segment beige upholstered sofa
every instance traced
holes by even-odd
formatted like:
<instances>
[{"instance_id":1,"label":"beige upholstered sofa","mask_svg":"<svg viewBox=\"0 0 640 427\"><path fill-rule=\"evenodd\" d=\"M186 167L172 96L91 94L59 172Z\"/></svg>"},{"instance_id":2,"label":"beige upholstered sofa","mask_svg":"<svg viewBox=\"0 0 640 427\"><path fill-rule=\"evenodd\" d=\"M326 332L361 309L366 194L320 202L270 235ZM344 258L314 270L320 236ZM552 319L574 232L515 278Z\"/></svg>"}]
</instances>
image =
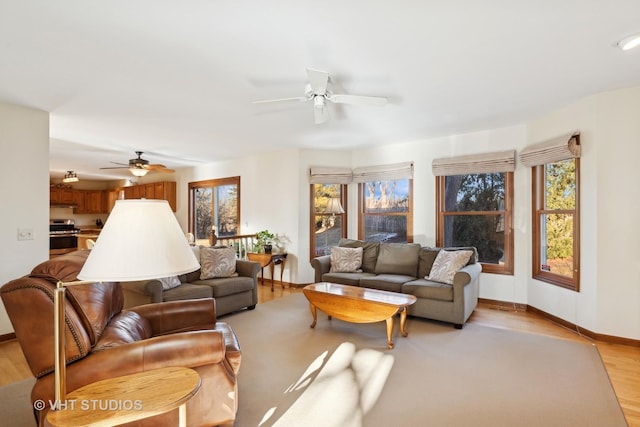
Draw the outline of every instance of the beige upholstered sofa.
<instances>
[{"instance_id":1,"label":"beige upholstered sofa","mask_svg":"<svg viewBox=\"0 0 640 427\"><path fill-rule=\"evenodd\" d=\"M453 323L456 328L461 328L477 306L478 296L478 278L482 268L477 261L477 249L472 247L438 248L422 247L418 244L413 244L366 242L348 239L341 239L338 248L362 248L362 258L361 265L352 271L332 271L332 256L328 255L312 259L311 263L315 271L315 282L323 281L410 294L417 297L417 302L408 308L408 314L424 318ZM444 251L437 266L444 266L443 260L455 256L452 252L471 251L470 255L463 266L453 272L449 271L442 274L451 278L451 284L434 280L432 270L440 251Z\"/></svg>"}]
</instances>

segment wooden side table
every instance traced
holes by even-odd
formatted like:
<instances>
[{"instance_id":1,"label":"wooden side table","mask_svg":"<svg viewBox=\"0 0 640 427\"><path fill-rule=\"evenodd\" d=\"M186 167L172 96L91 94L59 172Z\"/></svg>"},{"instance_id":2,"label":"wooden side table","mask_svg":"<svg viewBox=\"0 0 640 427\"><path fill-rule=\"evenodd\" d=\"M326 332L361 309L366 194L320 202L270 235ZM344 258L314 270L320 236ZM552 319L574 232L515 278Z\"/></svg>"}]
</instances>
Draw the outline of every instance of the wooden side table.
<instances>
[{"instance_id":1,"label":"wooden side table","mask_svg":"<svg viewBox=\"0 0 640 427\"><path fill-rule=\"evenodd\" d=\"M186 427L186 402L198 392L201 382L198 372L191 369L182 367L169 367L98 381L68 393L59 410L51 410L46 416L47 425L64 427L77 426L109 426L118 425L168 412L179 407L179 427Z\"/></svg>"},{"instance_id":2,"label":"wooden side table","mask_svg":"<svg viewBox=\"0 0 640 427\"><path fill-rule=\"evenodd\" d=\"M284 289L283 278L283 273L285 266L287 255L287 253L256 253L248 252L247 256L249 260L259 262L261 266L261 282L264 286L264 268L270 265L271 279L271 291L274 292L274 270L275 265L280 265L280 284Z\"/></svg>"}]
</instances>

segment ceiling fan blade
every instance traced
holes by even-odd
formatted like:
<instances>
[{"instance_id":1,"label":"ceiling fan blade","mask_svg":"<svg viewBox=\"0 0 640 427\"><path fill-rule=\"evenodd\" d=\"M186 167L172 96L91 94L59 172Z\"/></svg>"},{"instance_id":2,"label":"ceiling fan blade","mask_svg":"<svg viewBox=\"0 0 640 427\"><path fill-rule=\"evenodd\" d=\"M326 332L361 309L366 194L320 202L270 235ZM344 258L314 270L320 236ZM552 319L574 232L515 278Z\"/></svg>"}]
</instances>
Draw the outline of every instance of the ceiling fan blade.
<instances>
[{"instance_id":1,"label":"ceiling fan blade","mask_svg":"<svg viewBox=\"0 0 640 427\"><path fill-rule=\"evenodd\" d=\"M335 103L353 104L362 105L370 105L377 106L386 104L388 98L382 97L351 95L337 94L333 94L327 98L328 100Z\"/></svg>"},{"instance_id":2,"label":"ceiling fan blade","mask_svg":"<svg viewBox=\"0 0 640 427\"><path fill-rule=\"evenodd\" d=\"M150 172L154 172L169 173L173 173L176 171L173 169L164 168L162 169L151 169Z\"/></svg>"},{"instance_id":3,"label":"ceiling fan blade","mask_svg":"<svg viewBox=\"0 0 640 427\"><path fill-rule=\"evenodd\" d=\"M329 73L324 71L315 70L313 69L307 68L307 72L310 85L312 90L316 95L320 95L324 96L326 92L329 79Z\"/></svg>"},{"instance_id":4,"label":"ceiling fan blade","mask_svg":"<svg viewBox=\"0 0 640 427\"><path fill-rule=\"evenodd\" d=\"M143 168L150 170L153 170L166 169L166 166L161 164L150 164L146 165L143 165Z\"/></svg>"},{"instance_id":5,"label":"ceiling fan blade","mask_svg":"<svg viewBox=\"0 0 640 427\"><path fill-rule=\"evenodd\" d=\"M254 104L263 104L270 103L287 102L294 101L303 102L307 101L312 98L302 97L294 97L290 98L286 98L269 100L255 101L251 102Z\"/></svg>"},{"instance_id":6,"label":"ceiling fan blade","mask_svg":"<svg viewBox=\"0 0 640 427\"><path fill-rule=\"evenodd\" d=\"M128 166L120 166L118 167L104 167L98 168L102 170L113 169L127 169L130 167Z\"/></svg>"}]
</instances>

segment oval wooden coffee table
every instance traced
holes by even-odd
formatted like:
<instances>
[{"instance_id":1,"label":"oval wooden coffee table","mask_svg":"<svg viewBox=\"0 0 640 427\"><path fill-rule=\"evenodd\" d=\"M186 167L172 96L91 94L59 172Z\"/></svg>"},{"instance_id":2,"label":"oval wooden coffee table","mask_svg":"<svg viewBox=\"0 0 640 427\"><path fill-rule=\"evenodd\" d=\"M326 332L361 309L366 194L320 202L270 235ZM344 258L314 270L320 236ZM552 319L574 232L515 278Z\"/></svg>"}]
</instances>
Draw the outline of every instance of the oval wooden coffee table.
<instances>
[{"instance_id":1,"label":"oval wooden coffee table","mask_svg":"<svg viewBox=\"0 0 640 427\"><path fill-rule=\"evenodd\" d=\"M331 317L354 323L370 323L386 321L387 330L388 348L393 349L392 334L395 314L400 313L400 332L405 338L408 334L405 329L405 325L407 312L406 307L416 302L416 297L412 295L325 282L321 282L305 286L303 292L310 304L310 309L313 316L313 321L310 327L314 329L317 319L317 308Z\"/></svg>"}]
</instances>

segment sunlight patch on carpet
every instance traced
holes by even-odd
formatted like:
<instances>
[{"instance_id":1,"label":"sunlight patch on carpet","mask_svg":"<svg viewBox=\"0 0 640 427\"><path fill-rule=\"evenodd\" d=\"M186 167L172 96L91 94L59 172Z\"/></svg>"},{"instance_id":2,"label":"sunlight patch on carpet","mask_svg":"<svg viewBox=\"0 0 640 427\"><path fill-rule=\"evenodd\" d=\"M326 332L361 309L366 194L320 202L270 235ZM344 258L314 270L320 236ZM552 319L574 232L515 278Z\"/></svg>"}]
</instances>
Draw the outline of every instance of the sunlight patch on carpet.
<instances>
[{"instance_id":1,"label":"sunlight patch on carpet","mask_svg":"<svg viewBox=\"0 0 640 427\"><path fill-rule=\"evenodd\" d=\"M312 420L312 425L327 427L361 427L364 416L375 404L383 389L394 362L394 356L376 350L368 349L356 350L354 343L342 342L327 360L328 351L323 352L310 364L299 379L285 390L284 394L300 393L288 409L271 425L275 427L297 425L296 423L305 420L305 426ZM264 426L279 409L275 406L268 409L259 425Z\"/></svg>"}]
</instances>

